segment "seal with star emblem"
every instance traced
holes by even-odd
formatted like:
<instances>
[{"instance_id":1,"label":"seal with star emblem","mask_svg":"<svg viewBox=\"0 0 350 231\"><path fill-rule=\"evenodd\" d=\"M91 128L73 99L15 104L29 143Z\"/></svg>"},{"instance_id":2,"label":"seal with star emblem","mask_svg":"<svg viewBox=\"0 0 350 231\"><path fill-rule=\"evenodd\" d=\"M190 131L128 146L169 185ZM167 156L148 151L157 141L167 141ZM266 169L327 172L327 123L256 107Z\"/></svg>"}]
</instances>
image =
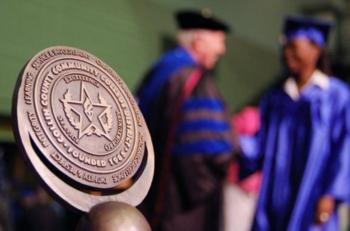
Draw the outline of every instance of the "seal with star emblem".
<instances>
[{"instance_id":1,"label":"seal with star emblem","mask_svg":"<svg viewBox=\"0 0 350 231\"><path fill-rule=\"evenodd\" d=\"M17 118L15 122L16 139L21 145L31 163L45 183L60 197L78 209L87 211L97 203L113 199L135 205L141 202L149 189L153 173L154 158L151 140L147 127L132 95L123 81L112 68L88 52L72 47L57 46L48 48L40 52L31 59L22 71L18 80L14 98L13 109L14 114Z\"/></svg>"}]
</instances>

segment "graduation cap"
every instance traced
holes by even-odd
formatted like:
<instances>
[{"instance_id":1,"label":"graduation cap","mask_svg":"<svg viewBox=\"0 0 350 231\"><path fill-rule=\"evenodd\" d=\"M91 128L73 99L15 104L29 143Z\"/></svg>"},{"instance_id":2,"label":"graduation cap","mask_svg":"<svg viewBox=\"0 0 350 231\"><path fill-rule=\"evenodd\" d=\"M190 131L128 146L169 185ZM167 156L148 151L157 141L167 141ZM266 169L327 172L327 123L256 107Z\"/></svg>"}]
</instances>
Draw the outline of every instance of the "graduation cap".
<instances>
[{"instance_id":1,"label":"graduation cap","mask_svg":"<svg viewBox=\"0 0 350 231\"><path fill-rule=\"evenodd\" d=\"M308 39L320 47L324 47L327 42L328 38L329 32L333 24L332 22L318 19L300 16L290 16L286 18L283 31L286 41L290 41L294 39L303 37Z\"/></svg>"},{"instance_id":2,"label":"graduation cap","mask_svg":"<svg viewBox=\"0 0 350 231\"><path fill-rule=\"evenodd\" d=\"M175 17L179 28L182 29L204 29L222 31L227 32L231 31L228 25L220 20L214 17L213 16L210 10L206 9L200 11L196 10L181 10L176 13Z\"/></svg>"}]
</instances>

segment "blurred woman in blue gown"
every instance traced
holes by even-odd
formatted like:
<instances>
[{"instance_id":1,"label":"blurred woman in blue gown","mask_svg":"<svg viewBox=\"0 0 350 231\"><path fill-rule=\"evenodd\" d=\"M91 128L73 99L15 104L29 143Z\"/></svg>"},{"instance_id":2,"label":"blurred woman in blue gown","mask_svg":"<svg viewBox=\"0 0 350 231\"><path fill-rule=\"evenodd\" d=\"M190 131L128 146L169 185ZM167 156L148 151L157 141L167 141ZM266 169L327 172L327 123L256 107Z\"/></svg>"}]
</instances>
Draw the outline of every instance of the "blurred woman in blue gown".
<instances>
[{"instance_id":1,"label":"blurred woman in blue gown","mask_svg":"<svg viewBox=\"0 0 350 231\"><path fill-rule=\"evenodd\" d=\"M350 193L350 97L348 88L345 83L325 73L322 69L321 61L331 25L323 21L302 17L288 17L285 22L284 31L283 58L289 75L281 85L270 90L261 101L261 119L262 125L258 141L258 148L254 151L246 152L242 157L242 164L247 172L252 172L260 168L263 173L263 180L254 221L253 230L339 230L337 212L337 206L342 202L348 202Z\"/></svg>"}]
</instances>

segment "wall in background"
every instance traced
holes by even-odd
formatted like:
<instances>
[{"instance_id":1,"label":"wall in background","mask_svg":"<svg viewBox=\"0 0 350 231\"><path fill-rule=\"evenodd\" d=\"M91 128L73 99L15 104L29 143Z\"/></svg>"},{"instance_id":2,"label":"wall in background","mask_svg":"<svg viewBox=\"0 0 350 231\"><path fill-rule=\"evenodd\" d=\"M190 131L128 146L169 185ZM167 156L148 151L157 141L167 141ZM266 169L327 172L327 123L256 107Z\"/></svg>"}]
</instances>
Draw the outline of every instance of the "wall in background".
<instances>
[{"instance_id":1,"label":"wall in background","mask_svg":"<svg viewBox=\"0 0 350 231\"><path fill-rule=\"evenodd\" d=\"M118 72L128 85L130 89L134 89L149 65L159 56L166 46L168 39L174 37L176 30L173 19L173 13L176 9L189 7L204 8L210 8L217 15L231 24L235 32L227 38L228 52L219 64L217 71L219 84L231 109L235 110L255 97L272 82L279 69L279 55L278 36L281 29L283 17L287 14L296 13L307 3L312 4L318 4L322 2L330 2L335 5L339 5L340 0L332 1L270 0L266 1L256 0L247 1L241 0L218 1L200 0L141 0L135 1L121 0L117 1L109 0L100 1L92 0L2 0L0 4L0 115L0 139L12 139L9 127L12 94L18 74L21 69L28 59L44 48L55 45L66 45L84 49L102 59Z\"/></svg>"}]
</instances>

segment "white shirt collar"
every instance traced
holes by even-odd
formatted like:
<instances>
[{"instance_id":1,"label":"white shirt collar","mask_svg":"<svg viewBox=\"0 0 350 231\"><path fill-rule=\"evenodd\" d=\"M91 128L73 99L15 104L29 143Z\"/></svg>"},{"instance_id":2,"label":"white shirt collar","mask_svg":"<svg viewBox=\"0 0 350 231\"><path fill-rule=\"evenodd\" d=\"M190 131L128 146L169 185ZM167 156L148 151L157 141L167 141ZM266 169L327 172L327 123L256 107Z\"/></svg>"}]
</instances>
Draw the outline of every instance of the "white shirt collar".
<instances>
[{"instance_id":1,"label":"white shirt collar","mask_svg":"<svg viewBox=\"0 0 350 231\"><path fill-rule=\"evenodd\" d=\"M285 92L294 100L298 100L302 91L306 88L311 85L315 85L319 87L323 90L326 90L329 86L329 77L325 74L319 70L315 70L307 83L299 93L299 91L297 85L297 84L294 78L290 77L286 80L283 87Z\"/></svg>"}]
</instances>

